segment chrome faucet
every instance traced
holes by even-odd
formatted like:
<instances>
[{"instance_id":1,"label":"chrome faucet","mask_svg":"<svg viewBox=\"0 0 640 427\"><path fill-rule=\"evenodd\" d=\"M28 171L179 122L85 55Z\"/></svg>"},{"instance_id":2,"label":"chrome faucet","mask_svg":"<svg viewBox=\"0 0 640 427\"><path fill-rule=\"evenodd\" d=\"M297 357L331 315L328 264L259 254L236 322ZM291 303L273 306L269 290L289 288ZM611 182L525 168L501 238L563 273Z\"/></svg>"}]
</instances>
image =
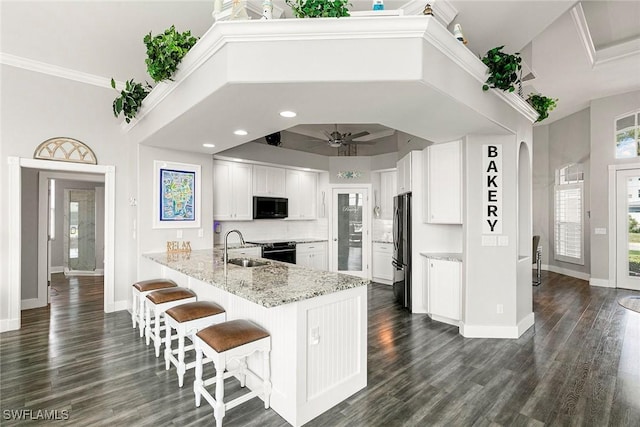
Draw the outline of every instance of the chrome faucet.
<instances>
[{"instance_id":1,"label":"chrome faucet","mask_svg":"<svg viewBox=\"0 0 640 427\"><path fill-rule=\"evenodd\" d=\"M225 269L228 262L228 238L229 234L234 233L234 232L238 234L242 245L246 245L242 234L239 230L236 229L228 231L225 235L224 242L224 249L223 262L225 267Z\"/></svg>"}]
</instances>

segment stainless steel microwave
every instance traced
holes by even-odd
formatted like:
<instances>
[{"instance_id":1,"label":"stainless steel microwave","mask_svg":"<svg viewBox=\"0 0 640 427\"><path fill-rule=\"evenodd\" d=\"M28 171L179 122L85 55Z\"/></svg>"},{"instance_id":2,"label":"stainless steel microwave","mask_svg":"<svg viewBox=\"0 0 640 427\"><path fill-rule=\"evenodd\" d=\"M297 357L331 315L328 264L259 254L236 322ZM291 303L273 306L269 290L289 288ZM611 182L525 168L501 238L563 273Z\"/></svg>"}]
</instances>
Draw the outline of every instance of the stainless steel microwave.
<instances>
[{"instance_id":1,"label":"stainless steel microwave","mask_svg":"<svg viewBox=\"0 0 640 427\"><path fill-rule=\"evenodd\" d=\"M259 196L253 196L253 219L277 219L286 218L288 215L288 198L261 197Z\"/></svg>"}]
</instances>

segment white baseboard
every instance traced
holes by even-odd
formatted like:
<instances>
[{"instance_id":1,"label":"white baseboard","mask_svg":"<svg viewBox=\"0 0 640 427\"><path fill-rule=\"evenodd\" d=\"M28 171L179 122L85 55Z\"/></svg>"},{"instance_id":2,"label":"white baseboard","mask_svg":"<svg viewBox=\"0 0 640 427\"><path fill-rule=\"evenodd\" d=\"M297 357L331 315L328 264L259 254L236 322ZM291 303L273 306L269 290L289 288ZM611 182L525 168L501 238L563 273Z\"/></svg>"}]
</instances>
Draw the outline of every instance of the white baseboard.
<instances>
[{"instance_id":1,"label":"white baseboard","mask_svg":"<svg viewBox=\"0 0 640 427\"><path fill-rule=\"evenodd\" d=\"M121 300L123 301L118 301L114 303L112 312L113 311L119 311L126 310L130 311L129 305L129 301L127 300Z\"/></svg>"},{"instance_id":2,"label":"white baseboard","mask_svg":"<svg viewBox=\"0 0 640 427\"><path fill-rule=\"evenodd\" d=\"M383 284L388 285L393 285L393 281L391 280L384 279L382 278L374 277L373 276L372 281Z\"/></svg>"},{"instance_id":3,"label":"white baseboard","mask_svg":"<svg viewBox=\"0 0 640 427\"><path fill-rule=\"evenodd\" d=\"M67 270L65 269L64 273L66 277L67 276L104 276L104 270L102 269L97 269L93 271L87 271Z\"/></svg>"},{"instance_id":4,"label":"white baseboard","mask_svg":"<svg viewBox=\"0 0 640 427\"><path fill-rule=\"evenodd\" d=\"M20 329L20 319L0 319L0 333Z\"/></svg>"},{"instance_id":5,"label":"white baseboard","mask_svg":"<svg viewBox=\"0 0 640 427\"><path fill-rule=\"evenodd\" d=\"M461 323L460 321L451 319L437 315L429 314L429 316L432 320L448 324L453 326L460 327Z\"/></svg>"},{"instance_id":6,"label":"white baseboard","mask_svg":"<svg viewBox=\"0 0 640 427\"><path fill-rule=\"evenodd\" d=\"M616 288L615 284L610 283L610 281L606 279L602 279L592 278L589 281L590 285L592 286L608 288Z\"/></svg>"},{"instance_id":7,"label":"white baseboard","mask_svg":"<svg viewBox=\"0 0 640 427\"><path fill-rule=\"evenodd\" d=\"M63 273L64 271L64 266L51 266L50 269L50 273L54 274L55 273Z\"/></svg>"},{"instance_id":8,"label":"white baseboard","mask_svg":"<svg viewBox=\"0 0 640 427\"><path fill-rule=\"evenodd\" d=\"M518 330L518 337L519 337L531 327L534 325L535 321L535 313L531 312L520 321L517 326Z\"/></svg>"},{"instance_id":9,"label":"white baseboard","mask_svg":"<svg viewBox=\"0 0 640 427\"><path fill-rule=\"evenodd\" d=\"M496 338L517 339L519 336L519 326L481 325L466 325L461 322L460 329L460 334L467 338Z\"/></svg>"},{"instance_id":10,"label":"white baseboard","mask_svg":"<svg viewBox=\"0 0 640 427\"><path fill-rule=\"evenodd\" d=\"M583 280L589 281L591 276L587 273L579 272L572 270L556 266L543 264L541 267L543 270L550 271Z\"/></svg>"},{"instance_id":11,"label":"white baseboard","mask_svg":"<svg viewBox=\"0 0 640 427\"><path fill-rule=\"evenodd\" d=\"M32 299L26 299L21 301L21 310L26 310L36 308L45 307L47 304L46 300L41 300L38 298L34 298Z\"/></svg>"}]
</instances>

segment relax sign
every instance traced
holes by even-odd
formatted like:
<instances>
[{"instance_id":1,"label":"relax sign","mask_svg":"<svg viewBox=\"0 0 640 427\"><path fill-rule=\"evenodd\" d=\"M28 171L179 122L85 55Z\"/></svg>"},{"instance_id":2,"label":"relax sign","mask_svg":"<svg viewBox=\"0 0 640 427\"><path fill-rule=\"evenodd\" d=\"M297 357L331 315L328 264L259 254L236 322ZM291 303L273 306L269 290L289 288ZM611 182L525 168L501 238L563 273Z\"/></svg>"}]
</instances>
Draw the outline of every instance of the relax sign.
<instances>
[{"instance_id":1,"label":"relax sign","mask_svg":"<svg viewBox=\"0 0 640 427\"><path fill-rule=\"evenodd\" d=\"M483 169L483 188L482 192L483 226L483 234L502 234L502 144L484 144L482 147Z\"/></svg>"}]
</instances>

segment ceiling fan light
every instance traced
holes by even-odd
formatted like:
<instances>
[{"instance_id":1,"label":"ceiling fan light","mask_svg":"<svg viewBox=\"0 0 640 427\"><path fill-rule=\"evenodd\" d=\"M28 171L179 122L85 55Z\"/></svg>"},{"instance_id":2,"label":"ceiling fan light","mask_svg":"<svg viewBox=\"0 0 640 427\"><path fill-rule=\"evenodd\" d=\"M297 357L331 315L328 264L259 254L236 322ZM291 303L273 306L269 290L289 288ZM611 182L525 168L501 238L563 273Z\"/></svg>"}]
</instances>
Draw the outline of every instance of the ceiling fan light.
<instances>
[{"instance_id":1,"label":"ceiling fan light","mask_svg":"<svg viewBox=\"0 0 640 427\"><path fill-rule=\"evenodd\" d=\"M342 146L342 143L338 141L330 141L329 140L328 145L333 148L338 148Z\"/></svg>"}]
</instances>

